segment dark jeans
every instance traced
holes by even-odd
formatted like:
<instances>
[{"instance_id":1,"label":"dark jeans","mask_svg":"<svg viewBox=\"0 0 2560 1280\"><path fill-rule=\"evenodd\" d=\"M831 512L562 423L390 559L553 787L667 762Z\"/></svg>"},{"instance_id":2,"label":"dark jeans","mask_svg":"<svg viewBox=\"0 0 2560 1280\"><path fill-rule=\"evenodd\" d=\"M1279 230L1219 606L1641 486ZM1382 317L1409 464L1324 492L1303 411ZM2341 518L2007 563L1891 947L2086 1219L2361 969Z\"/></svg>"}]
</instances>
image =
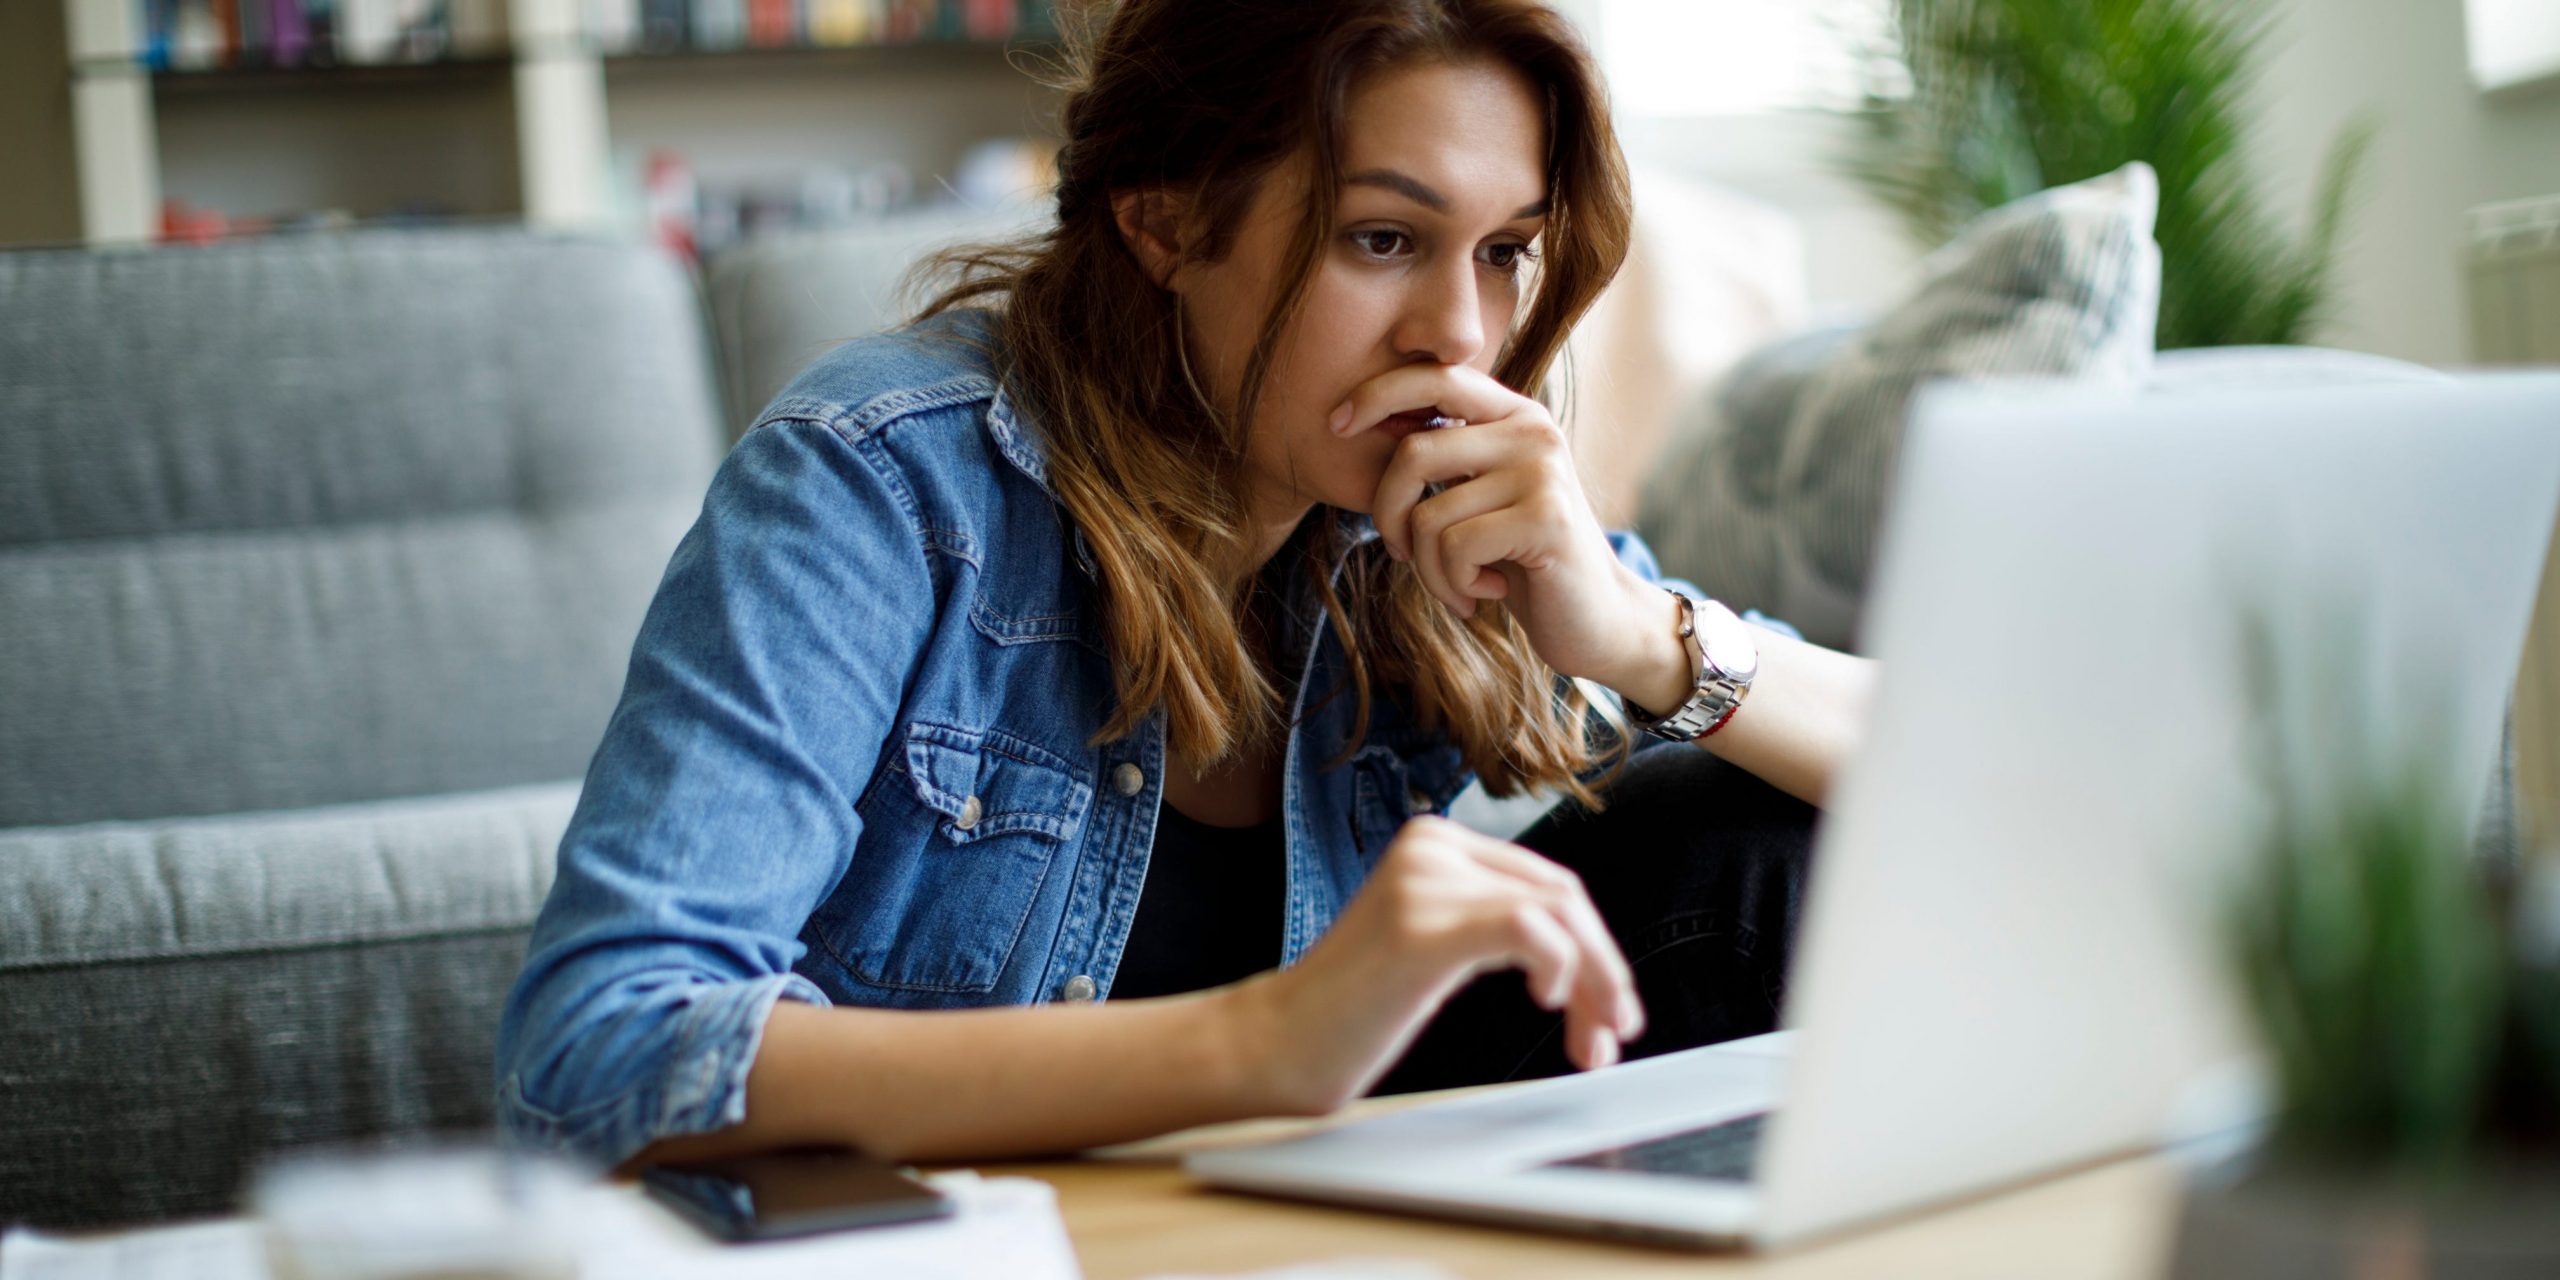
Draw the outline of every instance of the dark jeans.
<instances>
[{"instance_id":1,"label":"dark jeans","mask_svg":"<svg viewBox=\"0 0 2560 1280\"><path fill-rule=\"evenodd\" d=\"M1662 747L1639 756L1604 792L1606 807L1596 814L1571 801L1556 806L1517 840L1579 874L1632 968L1648 1022L1644 1035L1622 1048L1627 1060L1775 1030L1818 811L1706 752L1692 747ZM1561 1014L1540 1009L1529 997L1522 972L1506 970L1482 975L1453 995L1371 1093L1386 1094L1560 1075L1573 1069L1564 1054Z\"/></svg>"}]
</instances>

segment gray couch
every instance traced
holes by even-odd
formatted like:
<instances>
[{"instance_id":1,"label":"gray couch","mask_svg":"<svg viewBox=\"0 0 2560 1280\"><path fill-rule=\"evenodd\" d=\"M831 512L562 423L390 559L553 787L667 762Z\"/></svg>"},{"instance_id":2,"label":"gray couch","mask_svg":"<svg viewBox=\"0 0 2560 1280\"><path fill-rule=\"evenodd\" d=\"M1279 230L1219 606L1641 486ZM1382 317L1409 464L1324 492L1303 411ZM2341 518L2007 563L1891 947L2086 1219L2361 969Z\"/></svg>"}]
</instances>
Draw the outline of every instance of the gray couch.
<instances>
[{"instance_id":1,"label":"gray couch","mask_svg":"<svg viewBox=\"0 0 2560 1280\"><path fill-rule=\"evenodd\" d=\"M927 246L1018 226L1018 210L922 216L752 245L695 276L660 252L614 241L499 228L375 231L148 251L0 251L0 1022L0 1222L87 1226L223 1210L258 1155L287 1146L488 1127L495 1024L589 757L615 701L637 623L723 449L783 380L830 344L893 321L901 272Z\"/></svg>"},{"instance_id":2,"label":"gray couch","mask_svg":"<svg viewBox=\"0 0 2560 1280\"><path fill-rule=\"evenodd\" d=\"M62 1225L144 1219L225 1208L248 1159L285 1145L487 1125L494 1022L589 755L617 695L631 634L721 449L716 385L693 283L670 259L629 247L515 232L403 231L133 252L38 251L0 255L0 748L0 1166L0 1219Z\"/></svg>"}]
</instances>

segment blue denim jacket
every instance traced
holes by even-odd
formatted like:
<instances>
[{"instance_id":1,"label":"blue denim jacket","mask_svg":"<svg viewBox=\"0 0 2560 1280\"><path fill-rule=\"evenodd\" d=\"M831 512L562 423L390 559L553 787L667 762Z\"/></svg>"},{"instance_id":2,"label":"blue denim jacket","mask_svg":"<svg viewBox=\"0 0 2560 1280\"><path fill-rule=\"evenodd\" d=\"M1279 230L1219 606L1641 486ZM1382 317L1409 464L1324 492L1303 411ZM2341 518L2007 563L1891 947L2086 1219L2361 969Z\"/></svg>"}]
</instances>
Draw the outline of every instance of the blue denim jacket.
<instances>
[{"instance_id":1,"label":"blue denim jacket","mask_svg":"<svg viewBox=\"0 0 2560 1280\"><path fill-rule=\"evenodd\" d=\"M991 336L983 313L955 313L919 327L845 344L806 369L765 411L716 472L699 518L676 549L637 639L623 689L558 852L558 871L501 1022L497 1070L500 1121L517 1140L617 1162L661 1137L720 1129L744 1119L744 1079L775 999L913 1009L1017 1004L1107 996L1142 892L1167 759L1162 709L1130 738L1088 747L1116 696L1091 599L1091 556L1048 489L1040 443L960 330ZM1454 745L1381 696L1356 756L1327 771L1349 734L1354 698L1322 699L1345 668L1310 591L1301 591L1278 649L1301 668L1283 785L1287 879L1282 965L1297 961L1342 909L1399 826L1413 813L1442 811L1471 778ZM1631 534L1610 535L1623 562L1657 580L1652 554ZM1353 518L1330 563L1377 533Z\"/></svg>"}]
</instances>

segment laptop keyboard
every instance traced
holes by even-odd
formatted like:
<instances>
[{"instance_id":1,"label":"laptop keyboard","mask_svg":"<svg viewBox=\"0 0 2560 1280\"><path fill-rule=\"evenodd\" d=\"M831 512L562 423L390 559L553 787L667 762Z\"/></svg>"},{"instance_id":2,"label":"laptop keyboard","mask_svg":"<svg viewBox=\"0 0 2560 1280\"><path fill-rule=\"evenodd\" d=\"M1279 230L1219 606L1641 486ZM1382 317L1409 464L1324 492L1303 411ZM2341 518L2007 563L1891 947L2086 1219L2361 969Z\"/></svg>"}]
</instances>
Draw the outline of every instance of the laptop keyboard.
<instances>
[{"instance_id":1,"label":"laptop keyboard","mask_svg":"<svg viewBox=\"0 0 2560 1280\"><path fill-rule=\"evenodd\" d=\"M1568 1159L1551 1162L1551 1167L1583 1167L1658 1174L1719 1181L1748 1181L1752 1175L1766 1111L1648 1141L1611 1148Z\"/></svg>"}]
</instances>

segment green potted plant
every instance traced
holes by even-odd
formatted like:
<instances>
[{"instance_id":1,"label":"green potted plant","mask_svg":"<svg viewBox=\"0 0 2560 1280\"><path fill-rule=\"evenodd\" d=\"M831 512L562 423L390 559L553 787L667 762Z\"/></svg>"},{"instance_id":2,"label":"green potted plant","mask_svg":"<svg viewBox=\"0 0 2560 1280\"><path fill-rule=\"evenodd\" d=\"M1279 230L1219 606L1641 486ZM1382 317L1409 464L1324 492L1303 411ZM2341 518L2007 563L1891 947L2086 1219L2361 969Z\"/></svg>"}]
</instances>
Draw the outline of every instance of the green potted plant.
<instances>
[{"instance_id":1,"label":"green potted plant","mask_svg":"<svg viewBox=\"0 0 2560 1280\"><path fill-rule=\"evenodd\" d=\"M2383 748L2342 721L2359 685L2343 664L2318 673L2272 671L2260 662L2249 669L2262 725L2282 716L2323 715L2320 732L2268 733L2263 753L2268 817L2227 896L2219 932L2242 1010L2262 1046L2273 1108L2265 1134L2248 1152L2200 1170L2185 1195L2172 1273L2187 1280L2283 1280L2288 1276L2491 1277L2560 1275L2560 877L2540 858L2505 867L2475 858L2463 808L2433 766L2444 754L2407 741ZM2282 750L2285 741L2325 743L2321 760Z\"/></svg>"},{"instance_id":2,"label":"green potted plant","mask_svg":"<svg viewBox=\"0 0 2560 1280\"><path fill-rule=\"evenodd\" d=\"M1894 0L1899 44L1868 59L1877 69L1856 140L1836 161L1844 171L1900 216L1918 243L1935 248L1975 215L2033 192L2098 176L2138 159L2149 163L2160 180L2156 237L2164 264L2157 348L2307 342L2331 301L2333 253L2372 129L2362 121L2344 130L2327 151L2306 234L2287 233L2261 204L2243 148L2256 56L2268 29L2259 0Z\"/></svg>"}]
</instances>

